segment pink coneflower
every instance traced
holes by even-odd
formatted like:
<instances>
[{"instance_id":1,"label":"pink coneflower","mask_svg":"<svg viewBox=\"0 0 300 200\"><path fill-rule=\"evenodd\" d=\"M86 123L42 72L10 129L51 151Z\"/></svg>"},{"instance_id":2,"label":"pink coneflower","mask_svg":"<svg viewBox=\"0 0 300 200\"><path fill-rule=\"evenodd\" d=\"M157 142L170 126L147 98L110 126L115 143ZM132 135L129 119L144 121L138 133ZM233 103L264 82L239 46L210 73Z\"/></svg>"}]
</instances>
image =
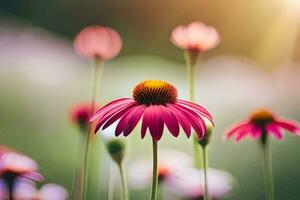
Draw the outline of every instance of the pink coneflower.
<instances>
[{"instance_id":1,"label":"pink coneflower","mask_svg":"<svg viewBox=\"0 0 300 200\"><path fill-rule=\"evenodd\" d=\"M90 103L81 103L73 106L70 111L70 118L71 122L77 125L82 130L86 132L89 124L89 118L92 116L91 105ZM93 110L95 110L100 108L100 106L99 105L95 105L96 109Z\"/></svg>"},{"instance_id":2,"label":"pink coneflower","mask_svg":"<svg viewBox=\"0 0 300 200\"><path fill-rule=\"evenodd\" d=\"M218 33L215 28L206 25L200 22L193 22L185 26L182 25L177 27L173 30L171 34L171 38L170 38L172 43L179 48L190 51L201 52L209 50L213 48L219 44L220 38Z\"/></svg>"},{"instance_id":3,"label":"pink coneflower","mask_svg":"<svg viewBox=\"0 0 300 200\"><path fill-rule=\"evenodd\" d=\"M33 180L40 181L43 179L42 175L38 173L38 166L35 161L28 157L14 152L7 152L9 153L5 153L0 156L0 175L3 176L7 176L8 174L13 176L20 177L25 177Z\"/></svg>"},{"instance_id":4,"label":"pink coneflower","mask_svg":"<svg viewBox=\"0 0 300 200\"><path fill-rule=\"evenodd\" d=\"M298 135L300 134L300 125L294 122L285 120L278 117L274 115L271 111L264 109L260 109L250 115L248 119L236 125L226 132L225 138L235 137L236 141L240 141L240 140L248 135L254 139L259 139L261 145L264 171L265 181L266 199L273 200L274 198L274 188L271 156L268 139L270 135L279 140L283 139L283 135L282 131L286 130L293 134Z\"/></svg>"},{"instance_id":5,"label":"pink coneflower","mask_svg":"<svg viewBox=\"0 0 300 200\"><path fill-rule=\"evenodd\" d=\"M195 131L199 141L203 136L206 131L205 118L212 122L212 117L208 111L200 105L187 101L177 99L177 91L174 86L164 81L156 80L150 80L142 82L135 87L133 91L133 98L121 98L110 103L98 110L90 120L92 121L98 120L95 131L96 132L101 128L104 130L115 122L117 122L117 126L115 132L116 137L122 134L127 137L133 130L142 117L141 137L144 138L146 134L147 129L149 129L153 142L153 180L152 185L151 200L156 199L156 193L158 177L157 160L157 142L161 139L165 125L173 136L177 138L181 126L187 137L190 137L192 127Z\"/></svg>"},{"instance_id":6,"label":"pink coneflower","mask_svg":"<svg viewBox=\"0 0 300 200\"><path fill-rule=\"evenodd\" d=\"M118 33L113 29L108 27L100 26L90 26L85 28L76 36L74 44L76 52L83 57L85 57L89 59L110 60L116 56L120 52L122 45L121 39Z\"/></svg>"},{"instance_id":7,"label":"pink coneflower","mask_svg":"<svg viewBox=\"0 0 300 200\"><path fill-rule=\"evenodd\" d=\"M227 139L231 137L235 137L236 141L239 141L245 137L249 136L254 139L262 138L270 135L277 139L282 140L283 136L282 130L286 130L293 134L300 134L300 125L294 122L285 120L277 117L270 111L265 109L261 109L252 113L246 120L241 122L234 126L226 132L225 137Z\"/></svg>"},{"instance_id":8,"label":"pink coneflower","mask_svg":"<svg viewBox=\"0 0 300 200\"><path fill-rule=\"evenodd\" d=\"M15 184L17 178L22 177L36 181L40 181L44 178L43 177L38 171L38 166L35 161L28 157L14 152L7 152L0 155L0 176L4 181L8 189L9 195L9 199L13 199L13 191Z\"/></svg>"},{"instance_id":9,"label":"pink coneflower","mask_svg":"<svg viewBox=\"0 0 300 200\"><path fill-rule=\"evenodd\" d=\"M133 91L133 98L121 98L110 103L103 107L95 113L91 119L91 121L98 120L95 131L96 133L100 128L105 129L118 120L119 120L115 132L116 136L122 134L127 137L133 130L142 117L141 137L144 138L146 134L146 130L149 129L151 135L154 142L158 142L161 138L163 133L164 124L175 138L179 135L179 126L181 126L188 138L191 134L191 128L193 128L197 134L199 141L202 137L206 130L204 119L205 118L212 122L212 117L208 111L203 107L197 104L187 101L177 99L177 91L174 86L164 81L156 80L148 80L142 82L135 87Z\"/></svg>"}]
</instances>

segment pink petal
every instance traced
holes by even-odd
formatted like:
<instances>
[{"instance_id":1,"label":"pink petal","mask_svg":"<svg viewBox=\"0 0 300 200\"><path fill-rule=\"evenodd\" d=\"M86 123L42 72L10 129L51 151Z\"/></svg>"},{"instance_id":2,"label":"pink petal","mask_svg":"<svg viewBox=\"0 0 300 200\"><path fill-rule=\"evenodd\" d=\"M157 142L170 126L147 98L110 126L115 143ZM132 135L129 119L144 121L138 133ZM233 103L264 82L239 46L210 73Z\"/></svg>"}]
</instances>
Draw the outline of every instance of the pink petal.
<instances>
[{"instance_id":1,"label":"pink petal","mask_svg":"<svg viewBox=\"0 0 300 200\"><path fill-rule=\"evenodd\" d=\"M123 132L124 136L128 136L136 126L143 114L146 108L146 106L145 105L142 105L135 107L132 109L126 112L126 113L120 120L120 121L117 126L115 134L118 135Z\"/></svg>"},{"instance_id":2,"label":"pink petal","mask_svg":"<svg viewBox=\"0 0 300 200\"><path fill-rule=\"evenodd\" d=\"M300 125L298 123L291 121L284 120L278 119L276 119L275 122L276 124L284 129L285 129L291 132L292 133L300 134Z\"/></svg>"},{"instance_id":3,"label":"pink petal","mask_svg":"<svg viewBox=\"0 0 300 200\"><path fill-rule=\"evenodd\" d=\"M279 140L283 139L283 135L280 130L278 126L274 123L270 123L272 124L268 124L266 127L266 130L268 134L270 134L275 137L275 138Z\"/></svg>"},{"instance_id":4,"label":"pink petal","mask_svg":"<svg viewBox=\"0 0 300 200\"><path fill-rule=\"evenodd\" d=\"M252 124L248 124L247 126L241 128L237 131L236 136L235 138L237 142L238 142L245 137L250 133L253 133L250 131L252 131L254 127L253 126Z\"/></svg>"},{"instance_id":5,"label":"pink petal","mask_svg":"<svg viewBox=\"0 0 300 200\"><path fill-rule=\"evenodd\" d=\"M187 137L189 138L191 134L191 126L188 120L187 120L184 112L178 109L171 104L167 104L167 107L171 109L177 118L179 123L184 131Z\"/></svg>"},{"instance_id":6,"label":"pink petal","mask_svg":"<svg viewBox=\"0 0 300 200\"><path fill-rule=\"evenodd\" d=\"M107 112L110 110L111 110L116 107L130 102L133 102L134 100L130 98L120 98L122 99L118 99L111 102L107 104L101 108L96 112L95 113L90 119L90 121L92 121L96 120L96 119L101 117Z\"/></svg>"},{"instance_id":7,"label":"pink petal","mask_svg":"<svg viewBox=\"0 0 300 200\"><path fill-rule=\"evenodd\" d=\"M210 111L208 111L203 107L195 103L183 100L178 100L177 102L184 105L192 108L196 110L201 115L208 119L212 124L213 122L213 118L209 112Z\"/></svg>"},{"instance_id":8,"label":"pink petal","mask_svg":"<svg viewBox=\"0 0 300 200\"><path fill-rule=\"evenodd\" d=\"M164 106L159 106L159 109L161 109L161 117L164 122L166 125L171 134L175 137L177 137L179 134L179 125L178 121L176 117L173 113L168 107Z\"/></svg>"},{"instance_id":9,"label":"pink petal","mask_svg":"<svg viewBox=\"0 0 300 200\"><path fill-rule=\"evenodd\" d=\"M205 123L202 118L202 117L192 110L191 110L188 108L179 104L174 104L174 108L175 106L178 110L179 109L185 113L185 117L189 120L189 122L197 134L199 140L201 140L206 131L206 127Z\"/></svg>"},{"instance_id":10,"label":"pink petal","mask_svg":"<svg viewBox=\"0 0 300 200\"><path fill-rule=\"evenodd\" d=\"M261 127L255 126L253 126L253 128L251 132L252 132L252 138L255 139L260 138L262 134L262 130Z\"/></svg>"},{"instance_id":11,"label":"pink petal","mask_svg":"<svg viewBox=\"0 0 300 200\"><path fill-rule=\"evenodd\" d=\"M231 137L237 133L240 129L244 129L243 128L248 126L251 125L249 121L247 120L248 121L244 121L237 124L233 126L227 131L225 133L225 139L227 139Z\"/></svg>"},{"instance_id":12,"label":"pink petal","mask_svg":"<svg viewBox=\"0 0 300 200\"><path fill-rule=\"evenodd\" d=\"M155 142L159 141L163 133L164 124L162 119L161 116L161 111L159 107L160 106L154 105L147 107L147 111L150 117L149 118L148 125L150 132L150 133L152 137Z\"/></svg>"},{"instance_id":13,"label":"pink petal","mask_svg":"<svg viewBox=\"0 0 300 200\"><path fill-rule=\"evenodd\" d=\"M123 107L116 112L106 116L102 118L97 122L96 127L94 132L96 133L101 127L104 123L106 123L104 128L103 129L107 128L110 125L116 121L130 109L135 106L136 106L136 103L129 103Z\"/></svg>"},{"instance_id":14,"label":"pink petal","mask_svg":"<svg viewBox=\"0 0 300 200\"><path fill-rule=\"evenodd\" d=\"M149 122L151 116L149 112L149 110L147 107L144 112L142 123L141 132L141 138L143 139L145 137Z\"/></svg>"}]
</instances>

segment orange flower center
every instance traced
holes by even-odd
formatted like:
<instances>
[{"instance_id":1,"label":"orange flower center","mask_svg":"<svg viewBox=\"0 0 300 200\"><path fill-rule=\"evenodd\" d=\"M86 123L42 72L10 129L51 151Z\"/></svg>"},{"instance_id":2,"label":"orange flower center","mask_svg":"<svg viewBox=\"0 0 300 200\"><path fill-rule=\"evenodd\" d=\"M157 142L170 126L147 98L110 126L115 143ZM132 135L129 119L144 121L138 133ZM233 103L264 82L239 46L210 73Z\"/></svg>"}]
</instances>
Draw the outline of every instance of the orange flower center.
<instances>
[{"instance_id":1,"label":"orange flower center","mask_svg":"<svg viewBox=\"0 0 300 200\"><path fill-rule=\"evenodd\" d=\"M264 109L259 109L261 110L258 110L252 113L250 117L252 122L256 124L263 125L264 125L273 121L274 120L274 116L273 113L268 110Z\"/></svg>"},{"instance_id":2,"label":"orange flower center","mask_svg":"<svg viewBox=\"0 0 300 200\"><path fill-rule=\"evenodd\" d=\"M176 88L172 85L164 81L156 80L148 80L140 83L134 88L133 93L133 97L139 104L154 105L163 105L167 103L172 103L176 102L177 98L177 92Z\"/></svg>"}]
</instances>

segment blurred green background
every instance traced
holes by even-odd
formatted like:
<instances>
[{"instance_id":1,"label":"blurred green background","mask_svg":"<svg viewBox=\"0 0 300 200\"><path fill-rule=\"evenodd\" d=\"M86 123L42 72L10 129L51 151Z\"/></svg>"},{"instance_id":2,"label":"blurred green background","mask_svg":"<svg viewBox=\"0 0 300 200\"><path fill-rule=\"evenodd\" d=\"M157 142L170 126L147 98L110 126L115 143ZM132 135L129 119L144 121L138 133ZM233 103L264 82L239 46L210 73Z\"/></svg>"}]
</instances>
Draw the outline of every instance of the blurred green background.
<instances>
[{"instance_id":1,"label":"blurred green background","mask_svg":"<svg viewBox=\"0 0 300 200\"><path fill-rule=\"evenodd\" d=\"M133 86L143 79L161 79L169 81L177 87L181 98L187 97L185 68L182 53L169 42L169 34L174 26L197 20L216 27L222 38L222 42L216 49L204 54L197 68L197 81L196 88L197 102L208 108L216 118L216 127L209 153L211 167L227 170L236 177L238 184L229 200L251 200L264 199L263 179L259 154L258 144L250 139L237 143L230 141L222 141L223 130L233 123L245 118L249 112L258 107L267 107L282 116L300 121L300 95L299 91L300 77L300 43L298 31L300 19L300 0L254 0L250 1L232 0L214 0L210 1L196 0L181 1L177 0L152 1L142 0L91 0L87 1L71 0L29 0L25 1L9 0L0 0L0 143L13 147L33 157L38 163L48 182L60 183L70 190L75 159L76 146L79 135L77 128L69 122L69 109L74 103L89 101L91 68L88 62L76 56L72 46L72 39L83 27L94 24L110 26L118 30L123 38L123 49L119 57L105 65L96 101L103 105L114 98L130 96ZM272 141L272 146L276 199L299 200L300 167L300 139L287 134L283 141ZM106 182L110 161L99 141L95 141L92 156L94 164L91 173L93 174L89 190L89 199L95 199L99 194L106 199ZM128 162L151 154L151 147L149 137L141 141L138 130L128 138L130 145ZM176 148L192 154L191 141L182 136L177 139L171 138L167 132L161 141L160 148ZM148 191L131 191L131 199L148 199ZM97 175L100 153L102 162L101 175ZM101 189L96 183L101 178Z\"/></svg>"}]
</instances>

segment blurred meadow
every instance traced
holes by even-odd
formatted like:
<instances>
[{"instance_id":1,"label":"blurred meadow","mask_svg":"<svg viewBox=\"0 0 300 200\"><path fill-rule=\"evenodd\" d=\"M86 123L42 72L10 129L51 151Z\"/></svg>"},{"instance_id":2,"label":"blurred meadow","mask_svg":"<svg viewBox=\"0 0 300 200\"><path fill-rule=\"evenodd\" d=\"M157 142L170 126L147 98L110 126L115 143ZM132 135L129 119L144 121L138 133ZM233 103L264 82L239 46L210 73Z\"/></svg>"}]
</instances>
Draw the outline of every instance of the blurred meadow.
<instances>
[{"instance_id":1,"label":"blurred meadow","mask_svg":"<svg viewBox=\"0 0 300 200\"><path fill-rule=\"evenodd\" d=\"M214 116L216 125L209 150L210 167L227 170L236 178L236 185L229 200L257 200L264 199L264 190L263 177L257 142L249 139L237 143L233 141L223 141L224 130L233 123L245 118L255 108L266 107L287 118L300 121L300 33L300 0L254 0L250 1L232 0L215 0L211 1L191 0L186 1L168 0L161 1L131 0L92 0L86 1L72 0L30 0L24 1L0 0L0 143L18 150L33 158L39 165L41 173L46 177L46 181L61 184L70 192L76 154L76 147L80 134L77 127L69 121L70 107L76 103L88 101L90 97L91 73L90 63L76 55L73 48L73 38L85 26L97 24L112 27L119 31L124 45L119 56L111 62L105 63L103 74L98 88L97 103L103 105L116 98L131 96L133 87L142 80L153 79L166 80L177 87L180 98L187 99L186 71L182 52L171 44L169 38L171 30L176 26L198 20L215 27L221 36L221 45L202 56L196 70L196 102L206 107ZM300 139L287 133L283 141L272 140L272 152L276 200L300 200L300 158ZM91 179L88 190L89 199L106 199L107 176L111 161L97 135L93 139ZM148 134L144 140L140 139L139 127L127 139L129 143L127 163L140 158L151 157L151 139ZM182 133L177 139L166 133L160 142L160 149L176 148L192 155L192 141L185 138ZM131 189L130 199L148 199L149 189L141 190ZM98 174L99 160L101 158L101 170ZM100 189L97 183L101 181Z\"/></svg>"}]
</instances>

